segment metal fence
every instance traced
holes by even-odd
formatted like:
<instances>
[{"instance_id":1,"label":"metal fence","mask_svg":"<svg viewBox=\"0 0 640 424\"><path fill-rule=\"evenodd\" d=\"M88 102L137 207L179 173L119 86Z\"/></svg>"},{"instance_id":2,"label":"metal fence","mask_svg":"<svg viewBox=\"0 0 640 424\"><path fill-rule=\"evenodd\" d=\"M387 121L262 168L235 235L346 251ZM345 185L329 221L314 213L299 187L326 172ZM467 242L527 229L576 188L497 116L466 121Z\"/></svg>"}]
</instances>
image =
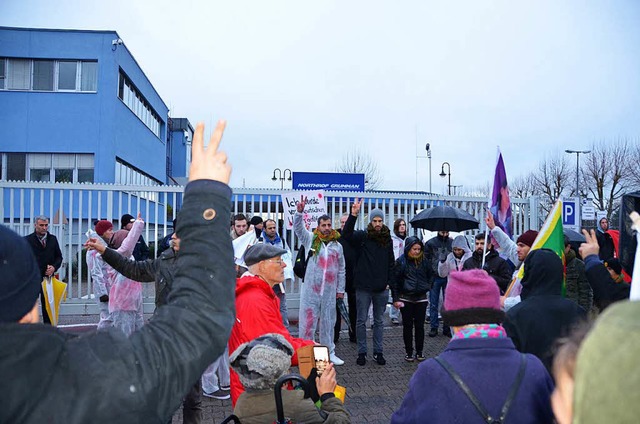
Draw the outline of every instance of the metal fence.
<instances>
[{"instance_id":1,"label":"metal fence","mask_svg":"<svg viewBox=\"0 0 640 424\"><path fill-rule=\"evenodd\" d=\"M82 246L86 240L86 233L95 219L119 220L120 216L127 213L135 216L139 211L147 223L142 235L149 245L152 255L156 256L156 246L163 237L173 231L172 223L182 203L183 186L135 186L100 184L73 184L18 182L0 182L0 208L3 212L3 223L23 236L33 231L33 217L44 214L50 218L50 232L58 237L64 259L63 265L58 271L60 278L68 284L68 297L61 309L61 314L95 314L99 311L93 298L91 279L87 270ZM436 196L425 193L361 192L325 192L328 215L332 216L334 226L339 227L339 218L349 211L354 198L364 198L356 228L363 229L366 225L368 212L374 208L381 208L385 215L385 222L390 228L396 218L403 218L407 223L421 210L438 205L446 204L466 210L482 223L486 213L487 199L458 197ZM292 230L286 228L280 191L265 189L234 189L232 200L232 214L243 213L249 218L257 215L265 219L274 219L278 224L280 234L292 249L292 256L296 256L297 240ZM536 198L526 199L512 199L513 223L514 234L519 234L532 227L538 227L538 202ZM295 281L287 288L289 309L297 309L299 297L299 282ZM145 284L144 295L145 312L153 312L154 284ZM475 230L468 233L473 234L480 230ZM118 221L113 225L118 228Z\"/></svg>"}]
</instances>

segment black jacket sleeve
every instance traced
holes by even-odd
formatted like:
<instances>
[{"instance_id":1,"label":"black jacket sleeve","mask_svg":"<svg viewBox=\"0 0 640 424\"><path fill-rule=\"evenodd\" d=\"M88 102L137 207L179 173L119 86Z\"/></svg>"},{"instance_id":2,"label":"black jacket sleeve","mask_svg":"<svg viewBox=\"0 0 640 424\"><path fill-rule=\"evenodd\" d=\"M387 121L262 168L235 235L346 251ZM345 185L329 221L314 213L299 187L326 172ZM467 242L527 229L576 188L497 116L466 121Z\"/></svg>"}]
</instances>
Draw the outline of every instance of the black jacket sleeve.
<instances>
[{"instance_id":1,"label":"black jacket sleeve","mask_svg":"<svg viewBox=\"0 0 640 424\"><path fill-rule=\"evenodd\" d=\"M358 251L360 250L360 246L366 234L364 231L355 231L355 224L357 217L350 214L348 218L342 231L341 236L347 241Z\"/></svg>"},{"instance_id":2,"label":"black jacket sleeve","mask_svg":"<svg viewBox=\"0 0 640 424\"><path fill-rule=\"evenodd\" d=\"M630 294L630 286L625 283L616 283L611 277L605 266L598 259L597 255L591 255L584 259L587 279L593 290L593 300L597 307L603 310L612 303L622 300L628 299Z\"/></svg>"},{"instance_id":3,"label":"black jacket sleeve","mask_svg":"<svg viewBox=\"0 0 640 424\"><path fill-rule=\"evenodd\" d=\"M228 218L231 213L231 189L225 184L208 180L199 180L188 184L185 190L183 206L179 214L177 231L181 234L180 254L177 259L176 276L166 305L157 309L150 323L130 336L131 348L136 358L135 363L128 364L130 372L137 375L142 399L154 407L165 421L177 409L184 396L209 364L222 354L226 346L235 317L235 272L233 264L233 250L228 228Z\"/></svg>"},{"instance_id":4,"label":"black jacket sleeve","mask_svg":"<svg viewBox=\"0 0 640 424\"><path fill-rule=\"evenodd\" d=\"M402 286L404 278L404 272L405 268L403 265L403 261L399 257L395 262L395 266L392 273L392 277L389 284L392 296L394 302L398 301L399 291Z\"/></svg>"},{"instance_id":5,"label":"black jacket sleeve","mask_svg":"<svg viewBox=\"0 0 640 424\"><path fill-rule=\"evenodd\" d=\"M50 264L56 269L54 270L58 270L62 264L63 260L63 258L59 245L58 241L56 237L49 237L52 239L53 243L53 250L54 258L53 263Z\"/></svg>"},{"instance_id":6,"label":"black jacket sleeve","mask_svg":"<svg viewBox=\"0 0 640 424\"><path fill-rule=\"evenodd\" d=\"M105 262L111 266L122 275L135 281L142 282L150 282L155 281L157 267L157 263L160 259L153 260L139 261L128 259L121 255L116 251L110 248L106 248L102 256Z\"/></svg>"},{"instance_id":7,"label":"black jacket sleeve","mask_svg":"<svg viewBox=\"0 0 640 424\"><path fill-rule=\"evenodd\" d=\"M496 281L500 289L501 294L504 294L508 287L511 281L512 274L508 264L505 260L499 260L497 268L495 272L492 276Z\"/></svg>"}]
</instances>

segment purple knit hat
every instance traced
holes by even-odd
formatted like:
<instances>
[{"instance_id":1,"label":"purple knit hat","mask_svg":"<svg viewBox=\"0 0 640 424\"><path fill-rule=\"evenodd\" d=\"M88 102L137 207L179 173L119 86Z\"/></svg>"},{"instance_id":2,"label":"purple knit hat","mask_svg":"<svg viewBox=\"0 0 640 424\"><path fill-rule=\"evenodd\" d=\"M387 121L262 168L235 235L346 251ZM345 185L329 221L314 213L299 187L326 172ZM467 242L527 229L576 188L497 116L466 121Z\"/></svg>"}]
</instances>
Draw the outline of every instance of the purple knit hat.
<instances>
[{"instance_id":1,"label":"purple knit hat","mask_svg":"<svg viewBox=\"0 0 640 424\"><path fill-rule=\"evenodd\" d=\"M483 270L477 269L472 269L466 271L452 272L449 276L445 294L444 309L442 313L445 324L451 326L462 326L470 324L484 324L501 323L504 319L504 314L500 306L500 293L496 281Z\"/></svg>"}]
</instances>

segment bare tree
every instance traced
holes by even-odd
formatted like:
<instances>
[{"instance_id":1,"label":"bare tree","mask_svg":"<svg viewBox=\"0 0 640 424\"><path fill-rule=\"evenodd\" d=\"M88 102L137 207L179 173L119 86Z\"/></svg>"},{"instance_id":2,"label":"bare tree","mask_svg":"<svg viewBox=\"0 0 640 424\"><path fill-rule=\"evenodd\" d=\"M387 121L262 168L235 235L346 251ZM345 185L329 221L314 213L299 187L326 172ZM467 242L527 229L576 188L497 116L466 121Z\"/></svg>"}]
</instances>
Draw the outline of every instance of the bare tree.
<instances>
[{"instance_id":1,"label":"bare tree","mask_svg":"<svg viewBox=\"0 0 640 424\"><path fill-rule=\"evenodd\" d=\"M581 171L589 193L593 196L595 206L602 210L606 210L609 217L619 206L619 200L629 185L633 174L630 157L632 150L627 139L620 139L613 143L597 142L592 145L591 153L586 156Z\"/></svg>"},{"instance_id":2,"label":"bare tree","mask_svg":"<svg viewBox=\"0 0 640 424\"><path fill-rule=\"evenodd\" d=\"M634 141L629 147L629 153L628 166L629 170L628 181L628 189L632 191L640 190L640 144L638 140L634 140Z\"/></svg>"},{"instance_id":3,"label":"bare tree","mask_svg":"<svg viewBox=\"0 0 640 424\"><path fill-rule=\"evenodd\" d=\"M515 177L509 184L510 197L515 198L520 198L524 199L534 195L540 194L537 188L536 183L535 176L533 172L529 172L529 173Z\"/></svg>"},{"instance_id":4,"label":"bare tree","mask_svg":"<svg viewBox=\"0 0 640 424\"><path fill-rule=\"evenodd\" d=\"M539 164L537 170L533 172L532 177L537 190L542 197L542 207L544 211L549 212L552 206L569 186L571 171L567 160L563 157L556 153L543 159Z\"/></svg>"},{"instance_id":5,"label":"bare tree","mask_svg":"<svg viewBox=\"0 0 640 424\"><path fill-rule=\"evenodd\" d=\"M365 175L365 186L367 190L376 190L383 184L383 178L379 172L377 162L366 152L356 147L348 151L334 167L334 171L346 173L361 173Z\"/></svg>"},{"instance_id":6,"label":"bare tree","mask_svg":"<svg viewBox=\"0 0 640 424\"><path fill-rule=\"evenodd\" d=\"M462 196L471 197L484 197L488 199L491 195L492 189L492 183L488 182L475 186L468 189L463 190L461 194Z\"/></svg>"}]
</instances>

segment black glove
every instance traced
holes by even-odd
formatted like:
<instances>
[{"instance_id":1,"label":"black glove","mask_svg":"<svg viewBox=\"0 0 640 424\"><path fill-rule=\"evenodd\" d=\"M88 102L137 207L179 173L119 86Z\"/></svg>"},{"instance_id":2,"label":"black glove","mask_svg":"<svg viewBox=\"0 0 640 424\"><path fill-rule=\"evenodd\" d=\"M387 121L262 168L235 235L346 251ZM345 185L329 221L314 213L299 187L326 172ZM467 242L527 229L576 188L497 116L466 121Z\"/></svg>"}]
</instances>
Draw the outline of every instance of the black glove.
<instances>
[{"instance_id":1,"label":"black glove","mask_svg":"<svg viewBox=\"0 0 640 424\"><path fill-rule=\"evenodd\" d=\"M441 252L439 256L439 261L441 262L445 262L447 257L447 253L445 252Z\"/></svg>"},{"instance_id":2,"label":"black glove","mask_svg":"<svg viewBox=\"0 0 640 424\"><path fill-rule=\"evenodd\" d=\"M314 404L320 399L316 384L316 377L318 377L317 370L317 368L313 367L307 379L309 387L309 392L310 396L309 396L312 400Z\"/></svg>"},{"instance_id":3,"label":"black glove","mask_svg":"<svg viewBox=\"0 0 640 424\"><path fill-rule=\"evenodd\" d=\"M101 301L99 302L108 302L109 300L109 296L105 294L105 295L100 296L99 300Z\"/></svg>"}]
</instances>

